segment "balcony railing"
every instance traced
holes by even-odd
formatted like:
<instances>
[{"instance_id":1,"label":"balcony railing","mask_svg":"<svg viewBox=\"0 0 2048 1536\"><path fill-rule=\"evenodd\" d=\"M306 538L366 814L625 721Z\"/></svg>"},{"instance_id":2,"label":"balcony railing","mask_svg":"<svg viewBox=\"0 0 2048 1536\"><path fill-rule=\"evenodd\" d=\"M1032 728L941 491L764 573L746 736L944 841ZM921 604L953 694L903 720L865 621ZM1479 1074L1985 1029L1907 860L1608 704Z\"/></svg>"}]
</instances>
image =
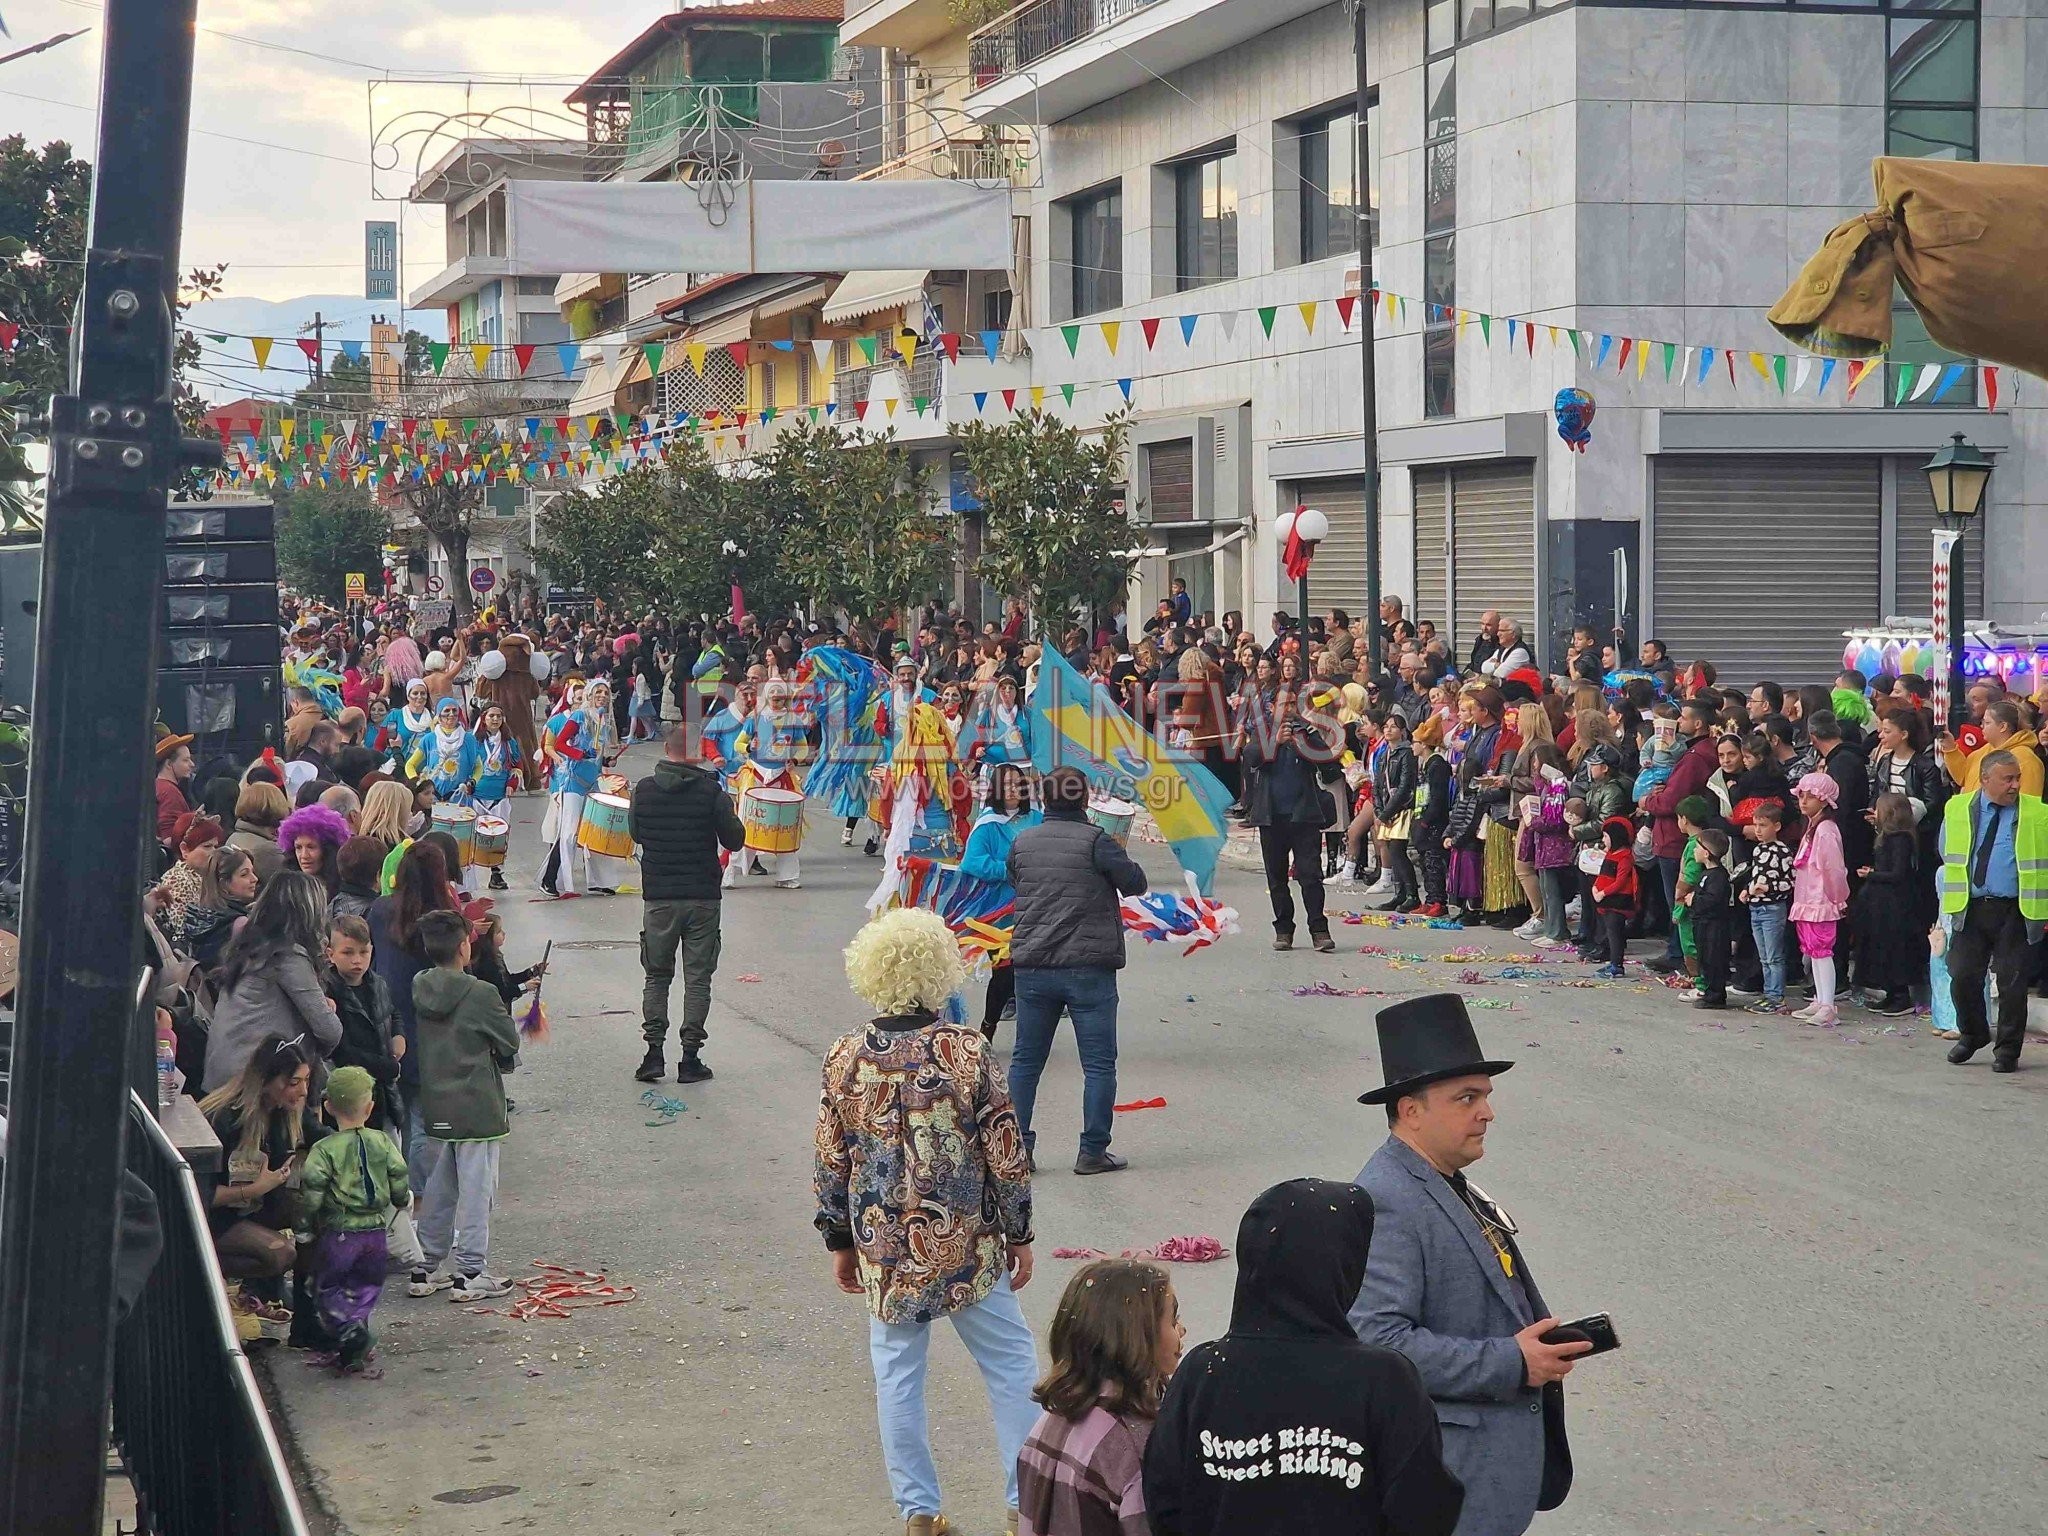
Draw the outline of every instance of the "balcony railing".
<instances>
[{"instance_id":1,"label":"balcony railing","mask_svg":"<svg viewBox=\"0 0 2048 1536\"><path fill-rule=\"evenodd\" d=\"M1007 15L975 32L970 39L970 68L974 90L986 88L1070 44L1090 36L1158 2L1154 0L1028 0Z\"/></svg>"},{"instance_id":2,"label":"balcony railing","mask_svg":"<svg viewBox=\"0 0 2048 1536\"><path fill-rule=\"evenodd\" d=\"M903 377L901 402L907 407L920 398L930 403L941 399L944 385L943 352L935 345L920 349L913 363L906 371L899 358L869 366L847 368L836 374L833 382L834 402L839 412L852 413L868 398L872 381L878 375L893 372ZM872 419L867 425L878 426Z\"/></svg>"}]
</instances>

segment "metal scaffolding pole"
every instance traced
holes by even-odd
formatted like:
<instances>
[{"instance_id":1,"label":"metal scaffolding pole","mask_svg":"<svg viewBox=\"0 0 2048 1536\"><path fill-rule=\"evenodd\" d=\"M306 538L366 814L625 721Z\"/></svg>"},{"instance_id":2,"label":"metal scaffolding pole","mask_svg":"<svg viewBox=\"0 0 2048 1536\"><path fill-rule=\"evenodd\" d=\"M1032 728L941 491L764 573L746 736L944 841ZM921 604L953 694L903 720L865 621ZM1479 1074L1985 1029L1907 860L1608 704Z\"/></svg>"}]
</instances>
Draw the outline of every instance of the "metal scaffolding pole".
<instances>
[{"instance_id":1,"label":"metal scaffolding pole","mask_svg":"<svg viewBox=\"0 0 2048 1536\"><path fill-rule=\"evenodd\" d=\"M168 483L185 465L205 460L204 447L182 440L172 407L173 320L191 93L196 0L107 0L90 240L72 344L71 390L50 403L50 469L33 708L18 1007L4 1182L0 1187L0 1529L18 1536L92 1536L100 1530L111 1372L114 1258L142 937L140 911L153 765L151 746Z\"/></svg>"}]
</instances>

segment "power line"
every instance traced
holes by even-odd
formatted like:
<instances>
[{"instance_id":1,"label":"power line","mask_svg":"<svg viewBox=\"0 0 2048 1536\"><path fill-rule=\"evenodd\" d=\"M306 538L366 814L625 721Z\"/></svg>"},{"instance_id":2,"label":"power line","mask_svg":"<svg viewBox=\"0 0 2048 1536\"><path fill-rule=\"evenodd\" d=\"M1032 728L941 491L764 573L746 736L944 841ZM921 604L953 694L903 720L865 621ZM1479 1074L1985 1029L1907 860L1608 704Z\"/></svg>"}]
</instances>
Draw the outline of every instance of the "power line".
<instances>
[{"instance_id":1,"label":"power line","mask_svg":"<svg viewBox=\"0 0 2048 1536\"><path fill-rule=\"evenodd\" d=\"M264 148L342 163L357 167L367 167L371 162L296 146L286 145L198 128L190 130L194 135L219 139L254 147ZM0 95L36 102L41 104L97 113L97 106L50 98L7 89L0 89Z\"/></svg>"}]
</instances>

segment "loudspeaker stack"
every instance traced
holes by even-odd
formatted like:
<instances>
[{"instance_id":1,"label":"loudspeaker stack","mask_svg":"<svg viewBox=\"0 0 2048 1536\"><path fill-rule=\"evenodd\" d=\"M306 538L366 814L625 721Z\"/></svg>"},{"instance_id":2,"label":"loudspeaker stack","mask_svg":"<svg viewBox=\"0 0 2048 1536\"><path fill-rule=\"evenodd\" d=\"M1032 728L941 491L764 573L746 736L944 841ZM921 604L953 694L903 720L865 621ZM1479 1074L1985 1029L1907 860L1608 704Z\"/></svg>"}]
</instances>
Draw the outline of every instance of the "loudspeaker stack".
<instances>
[{"instance_id":1,"label":"loudspeaker stack","mask_svg":"<svg viewBox=\"0 0 2048 1536\"><path fill-rule=\"evenodd\" d=\"M194 735L193 752L200 765L224 754L241 763L282 742L282 684L274 510L270 501L218 501L172 504L168 510L164 626L158 685L159 716L174 733Z\"/></svg>"}]
</instances>

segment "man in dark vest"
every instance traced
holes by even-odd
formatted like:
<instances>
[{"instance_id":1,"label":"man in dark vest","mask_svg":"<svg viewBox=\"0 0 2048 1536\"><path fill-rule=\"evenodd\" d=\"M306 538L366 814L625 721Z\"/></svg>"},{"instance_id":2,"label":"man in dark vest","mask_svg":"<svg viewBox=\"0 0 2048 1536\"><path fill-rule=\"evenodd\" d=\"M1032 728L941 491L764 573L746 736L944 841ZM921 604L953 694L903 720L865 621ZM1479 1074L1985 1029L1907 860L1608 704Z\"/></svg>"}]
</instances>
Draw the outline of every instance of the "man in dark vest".
<instances>
[{"instance_id":1,"label":"man in dark vest","mask_svg":"<svg viewBox=\"0 0 2048 1536\"><path fill-rule=\"evenodd\" d=\"M1120 896L1142 894L1149 885L1145 873L1111 837L1087 819L1087 779L1077 768L1060 766L1045 778L1045 822L1018 835L1009 855L1008 872L1016 893L1011 956L1016 983L1016 1042L1009 1069L1011 1093L1028 1148L1033 1146L1032 1120L1036 1093L1063 1006L1071 1017L1084 1076L1083 1127L1075 1172L1083 1175L1119 1171L1127 1164L1109 1151L1115 1094L1117 973L1125 963Z\"/></svg>"}]
</instances>

